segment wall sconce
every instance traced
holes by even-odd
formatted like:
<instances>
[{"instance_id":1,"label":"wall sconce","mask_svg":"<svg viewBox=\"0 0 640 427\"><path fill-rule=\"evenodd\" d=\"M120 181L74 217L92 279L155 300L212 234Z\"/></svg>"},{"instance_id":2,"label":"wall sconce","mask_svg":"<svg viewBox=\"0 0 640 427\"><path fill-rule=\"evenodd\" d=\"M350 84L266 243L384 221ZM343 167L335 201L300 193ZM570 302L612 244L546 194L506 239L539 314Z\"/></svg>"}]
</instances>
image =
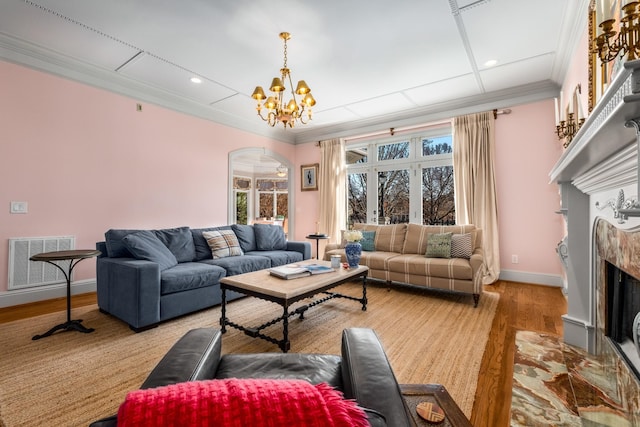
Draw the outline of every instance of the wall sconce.
<instances>
[{"instance_id":1,"label":"wall sconce","mask_svg":"<svg viewBox=\"0 0 640 427\"><path fill-rule=\"evenodd\" d=\"M597 53L603 65L615 59L619 56L627 55L627 60L633 60L637 58L640 50L640 13L638 13L637 8L640 3L636 1L631 1L621 8L624 15L620 20L619 31L614 30L615 19L606 19L598 25L602 29L602 33L595 38L594 43L595 45L594 52ZM606 18L609 16L602 15Z\"/></svg>"},{"instance_id":2,"label":"wall sconce","mask_svg":"<svg viewBox=\"0 0 640 427\"><path fill-rule=\"evenodd\" d=\"M554 98L555 106L556 132L559 139L564 140L563 147L567 148L576 134L584 123L585 119L580 101L581 87L579 83L575 89L573 95L567 114L567 118L564 120L564 108L562 92L560 94L560 104L558 104L558 99Z\"/></svg>"}]
</instances>

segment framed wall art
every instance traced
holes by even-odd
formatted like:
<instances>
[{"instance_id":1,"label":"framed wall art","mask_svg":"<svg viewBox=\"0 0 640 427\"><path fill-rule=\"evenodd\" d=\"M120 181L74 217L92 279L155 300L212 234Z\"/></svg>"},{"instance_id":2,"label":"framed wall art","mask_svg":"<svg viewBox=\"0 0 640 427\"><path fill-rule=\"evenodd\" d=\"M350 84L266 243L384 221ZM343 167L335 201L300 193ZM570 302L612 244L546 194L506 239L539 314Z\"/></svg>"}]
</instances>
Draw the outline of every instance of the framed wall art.
<instances>
[{"instance_id":1,"label":"framed wall art","mask_svg":"<svg viewBox=\"0 0 640 427\"><path fill-rule=\"evenodd\" d=\"M314 191L318 190L318 182L317 184L319 164L317 163L315 164L301 165L301 191Z\"/></svg>"}]
</instances>

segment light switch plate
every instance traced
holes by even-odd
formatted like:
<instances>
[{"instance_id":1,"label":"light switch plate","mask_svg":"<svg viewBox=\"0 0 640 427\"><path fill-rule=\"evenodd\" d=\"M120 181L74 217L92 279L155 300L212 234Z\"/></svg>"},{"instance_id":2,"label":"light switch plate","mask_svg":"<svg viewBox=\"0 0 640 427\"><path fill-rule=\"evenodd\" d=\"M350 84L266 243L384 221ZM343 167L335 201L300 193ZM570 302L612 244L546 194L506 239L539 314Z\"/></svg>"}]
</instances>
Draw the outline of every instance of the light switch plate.
<instances>
[{"instance_id":1,"label":"light switch plate","mask_svg":"<svg viewBox=\"0 0 640 427\"><path fill-rule=\"evenodd\" d=\"M28 202L13 201L12 200L10 209L10 213L15 214L26 214L28 211Z\"/></svg>"}]
</instances>

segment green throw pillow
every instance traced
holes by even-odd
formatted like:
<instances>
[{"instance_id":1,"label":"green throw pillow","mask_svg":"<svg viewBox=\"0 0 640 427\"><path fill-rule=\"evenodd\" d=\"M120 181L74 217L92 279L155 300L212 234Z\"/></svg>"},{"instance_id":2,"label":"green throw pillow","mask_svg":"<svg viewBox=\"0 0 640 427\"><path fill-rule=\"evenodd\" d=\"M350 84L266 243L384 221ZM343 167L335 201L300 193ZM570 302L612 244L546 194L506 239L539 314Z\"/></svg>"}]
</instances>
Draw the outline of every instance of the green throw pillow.
<instances>
[{"instance_id":1,"label":"green throw pillow","mask_svg":"<svg viewBox=\"0 0 640 427\"><path fill-rule=\"evenodd\" d=\"M427 239L427 247L425 256L428 258L451 258L451 242L452 234L450 231L449 233L435 234L428 234Z\"/></svg>"},{"instance_id":2,"label":"green throw pillow","mask_svg":"<svg viewBox=\"0 0 640 427\"><path fill-rule=\"evenodd\" d=\"M363 239L361 240L360 241L362 248L363 251L375 251L375 231L362 231Z\"/></svg>"}]
</instances>

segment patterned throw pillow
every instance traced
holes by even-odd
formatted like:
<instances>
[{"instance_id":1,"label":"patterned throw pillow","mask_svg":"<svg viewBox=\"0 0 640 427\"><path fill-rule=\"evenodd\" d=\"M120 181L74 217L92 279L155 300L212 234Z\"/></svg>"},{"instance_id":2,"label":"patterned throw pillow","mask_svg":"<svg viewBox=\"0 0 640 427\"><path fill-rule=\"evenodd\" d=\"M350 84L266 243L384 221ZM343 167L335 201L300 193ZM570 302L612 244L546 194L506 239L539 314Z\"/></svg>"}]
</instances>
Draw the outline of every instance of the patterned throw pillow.
<instances>
[{"instance_id":1,"label":"patterned throw pillow","mask_svg":"<svg viewBox=\"0 0 640 427\"><path fill-rule=\"evenodd\" d=\"M363 251L375 251L375 236L376 232L374 231L362 231L363 238L360 242Z\"/></svg>"},{"instance_id":2,"label":"patterned throw pillow","mask_svg":"<svg viewBox=\"0 0 640 427\"><path fill-rule=\"evenodd\" d=\"M451 241L452 233L448 233L444 233L438 234L433 233L427 235L427 245L425 257L429 258L451 258Z\"/></svg>"},{"instance_id":3,"label":"patterned throw pillow","mask_svg":"<svg viewBox=\"0 0 640 427\"><path fill-rule=\"evenodd\" d=\"M472 252L472 237L470 233L465 234L453 234L451 238L451 258L463 258L470 259Z\"/></svg>"},{"instance_id":4,"label":"patterned throw pillow","mask_svg":"<svg viewBox=\"0 0 640 427\"><path fill-rule=\"evenodd\" d=\"M218 230L216 231L206 231L202 233L207 242L210 247L213 259L217 259L232 256L238 256L243 255L239 242L235 234L232 230Z\"/></svg>"}]
</instances>

